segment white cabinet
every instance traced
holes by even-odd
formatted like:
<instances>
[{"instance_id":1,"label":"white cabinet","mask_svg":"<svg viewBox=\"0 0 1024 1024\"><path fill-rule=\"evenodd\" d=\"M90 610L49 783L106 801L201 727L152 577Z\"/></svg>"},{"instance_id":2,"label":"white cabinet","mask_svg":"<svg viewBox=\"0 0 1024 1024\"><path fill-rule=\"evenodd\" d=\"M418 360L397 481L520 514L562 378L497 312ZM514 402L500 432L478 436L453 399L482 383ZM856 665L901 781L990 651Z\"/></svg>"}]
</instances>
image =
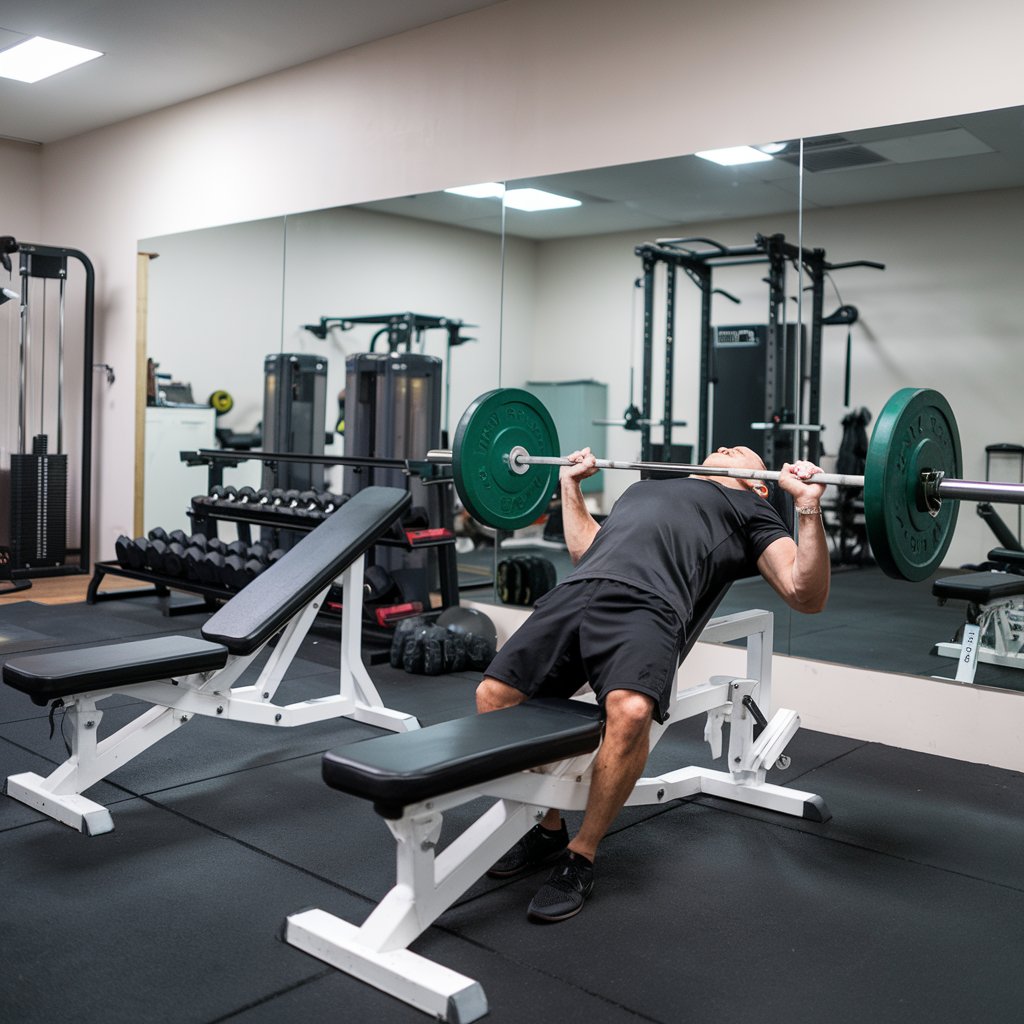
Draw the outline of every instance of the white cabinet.
<instances>
[{"instance_id":1,"label":"white cabinet","mask_svg":"<svg viewBox=\"0 0 1024 1024\"><path fill-rule=\"evenodd\" d=\"M145 431L145 480L143 510L143 533L160 526L168 530L181 529L188 533L192 532L187 512L193 496L206 493L208 474L207 466L190 467L180 460L180 451L215 447L215 411L211 408L150 406L146 408Z\"/></svg>"}]
</instances>

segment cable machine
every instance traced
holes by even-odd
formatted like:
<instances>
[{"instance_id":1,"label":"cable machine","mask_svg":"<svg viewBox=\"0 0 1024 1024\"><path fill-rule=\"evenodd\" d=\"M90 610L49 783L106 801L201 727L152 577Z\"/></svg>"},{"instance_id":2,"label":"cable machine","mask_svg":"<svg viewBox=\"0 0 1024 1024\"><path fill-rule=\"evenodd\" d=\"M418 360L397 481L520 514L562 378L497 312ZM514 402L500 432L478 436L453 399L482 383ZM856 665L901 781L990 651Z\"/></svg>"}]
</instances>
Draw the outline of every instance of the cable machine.
<instances>
[{"instance_id":1,"label":"cable machine","mask_svg":"<svg viewBox=\"0 0 1024 1024\"><path fill-rule=\"evenodd\" d=\"M700 290L700 389L697 463L707 455L712 434L712 414L718 377L714 329L711 323L711 299L716 293L738 304L739 298L712 284L714 267L767 263L769 302L766 330L763 420L750 425L764 431L761 453L767 464L774 465L782 448L815 462L821 457L820 387L822 327L856 322L857 308L844 305L828 317L823 316L825 280L830 271L858 266L884 270L884 264L863 260L840 263L827 262L824 249L799 248L787 242L783 234L757 235L752 246L728 247L706 237L667 239L635 247L643 267L642 287L644 292L642 402L639 419L632 417L633 428L641 431L641 460L652 459L651 426L661 424L663 431L663 451L671 451L672 414L678 272L683 271ZM786 264L801 265L811 281L810 343L806 369L801 342L789 343L786 313ZM652 421L652 389L656 268L666 266L664 392L664 409L661 421ZM850 351L848 338L845 398L849 405L849 373ZM782 445L783 432L792 433L792 440ZM787 364L790 351L794 354L792 368ZM790 377L795 385L787 389ZM696 250L697 244L710 247Z\"/></svg>"},{"instance_id":2,"label":"cable machine","mask_svg":"<svg viewBox=\"0 0 1024 1024\"><path fill-rule=\"evenodd\" d=\"M0 261L8 274L13 273L11 254L19 255L20 294L3 288L0 303L17 298L19 305L17 443L8 468L0 472L0 535L12 576L50 576L90 571L91 462L95 275L91 261L79 250L16 241L12 236L1 236ZM68 545L68 507L69 489L68 458L65 448L65 300L69 259L78 260L85 272L82 359L82 410L79 444L81 450L78 485L80 507L78 544ZM56 346L47 345L47 283L58 282ZM49 390L55 391L56 433L53 451L47 426L54 407L48 400L48 373L56 377ZM38 409L30 410L30 391L39 382ZM39 424L28 451L28 435L37 415ZM38 317L33 307L41 290L41 308ZM50 367L46 361L52 347L56 349ZM33 282L41 282L41 289L32 287Z\"/></svg>"}]
</instances>

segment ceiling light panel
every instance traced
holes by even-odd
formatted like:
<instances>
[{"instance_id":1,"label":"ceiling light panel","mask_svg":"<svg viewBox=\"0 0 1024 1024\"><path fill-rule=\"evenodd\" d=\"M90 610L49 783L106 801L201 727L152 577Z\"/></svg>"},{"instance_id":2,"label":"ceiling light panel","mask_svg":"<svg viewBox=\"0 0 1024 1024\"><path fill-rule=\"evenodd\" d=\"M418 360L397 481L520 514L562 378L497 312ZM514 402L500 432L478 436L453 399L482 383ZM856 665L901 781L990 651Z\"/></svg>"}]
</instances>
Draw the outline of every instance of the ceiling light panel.
<instances>
[{"instance_id":1,"label":"ceiling light panel","mask_svg":"<svg viewBox=\"0 0 1024 1024\"><path fill-rule=\"evenodd\" d=\"M695 155L703 159L725 166L734 166L752 163L770 161L772 156L762 151L749 146L738 146L705 151L699 151Z\"/></svg>"},{"instance_id":2,"label":"ceiling light panel","mask_svg":"<svg viewBox=\"0 0 1024 1024\"><path fill-rule=\"evenodd\" d=\"M6 78L30 84L37 82L102 56L101 52L60 42L43 37L33 37L0 53L0 77Z\"/></svg>"}]
</instances>

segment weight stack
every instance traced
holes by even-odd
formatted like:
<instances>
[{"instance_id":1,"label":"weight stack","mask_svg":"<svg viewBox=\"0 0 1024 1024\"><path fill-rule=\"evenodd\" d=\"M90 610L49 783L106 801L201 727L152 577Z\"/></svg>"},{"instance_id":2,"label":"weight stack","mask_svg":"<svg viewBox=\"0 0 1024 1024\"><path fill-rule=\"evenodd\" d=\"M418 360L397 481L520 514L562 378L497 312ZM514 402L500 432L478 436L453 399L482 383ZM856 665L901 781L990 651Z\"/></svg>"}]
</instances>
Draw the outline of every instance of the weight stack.
<instances>
[{"instance_id":1,"label":"weight stack","mask_svg":"<svg viewBox=\"0 0 1024 1024\"><path fill-rule=\"evenodd\" d=\"M14 569L59 566L65 563L67 552L67 456L63 454L47 454L47 435L37 435L33 440L32 454L12 454L10 477L10 543L12 562Z\"/></svg>"},{"instance_id":2,"label":"weight stack","mask_svg":"<svg viewBox=\"0 0 1024 1024\"><path fill-rule=\"evenodd\" d=\"M441 439L442 361L422 353L357 353L346 358L346 455L382 459L422 459L426 451L437 446ZM409 476L400 468L345 466L343 490L351 496L367 486L407 487L412 496L412 505L425 509L430 527L452 528L452 514L448 487L428 486L417 476ZM393 572L406 569L421 570L429 565L432 577L436 570L436 556L428 558L428 551L405 552L400 549L380 546L375 551L375 563Z\"/></svg>"}]
</instances>

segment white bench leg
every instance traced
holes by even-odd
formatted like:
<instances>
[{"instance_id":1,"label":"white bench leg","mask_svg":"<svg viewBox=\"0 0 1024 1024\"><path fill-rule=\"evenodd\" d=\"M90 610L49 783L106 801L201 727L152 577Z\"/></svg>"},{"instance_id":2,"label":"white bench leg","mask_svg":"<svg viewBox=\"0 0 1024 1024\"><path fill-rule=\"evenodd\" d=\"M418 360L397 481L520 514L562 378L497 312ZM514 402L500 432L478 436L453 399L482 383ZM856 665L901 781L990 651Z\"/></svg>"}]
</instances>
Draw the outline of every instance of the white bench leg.
<instances>
[{"instance_id":1,"label":"white bench leg","mask_svg":"<svg viewBox=\"0 0 1024 1024\"><path fill-rule=\"evenodd\" d=\"M113 830L112 818L107 808L79 794L54 794L47 786L45 779L33 773L25 773L7 777L5 791L7 795L52 818L88 835L102 834Z\"/></svg>"},{"instance_id":2,"label":"white bench leg","mask_svg":"<svg viewBox=\"0 0 1024 1024\"><path fill-rule=\"evenodd\" d=\"M359 928L319 909L311 909L291 915L286 919L284 938L289 944L439 1019L455 1024L469 1024L488 1013L486 996L478 982L405 949L378 952L361 943Z\"/></svg>"}]
</instances>

